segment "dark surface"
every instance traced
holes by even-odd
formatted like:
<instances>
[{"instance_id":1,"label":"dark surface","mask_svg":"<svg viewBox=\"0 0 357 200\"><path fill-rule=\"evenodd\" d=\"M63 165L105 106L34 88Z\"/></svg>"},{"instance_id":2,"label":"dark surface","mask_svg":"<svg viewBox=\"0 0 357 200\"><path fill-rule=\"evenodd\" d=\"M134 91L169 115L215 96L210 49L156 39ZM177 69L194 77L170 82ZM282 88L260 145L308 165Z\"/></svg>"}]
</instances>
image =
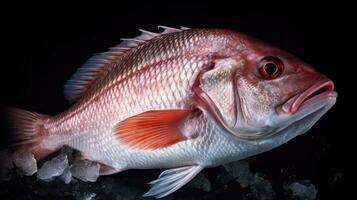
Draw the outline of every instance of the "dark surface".
<instances>
[{"instance_id":1,"label":"dark surface","mask_svg":"<svg viewBox=\"0 0 357 200\"><path fill-rule=\"evenodd\" d=\"M334 81L339 95L335 106L306 134L274 150L254 157L251 164L253 170L264 174L271 180L279 198L283 199L282 183L292 178L310 179L318 190L318 199L347 199L347 175L346 168L351 152L347 150L346 138L351 133L344 130L349 117L345 113L349 108L347 102L348 85L355 84L345 75L351 73L343 63L347 59L345 53L346 49L340 45L349 45L341 40L349 30L343 23L349 17L339 14L337 19L336 8L315 9L271 7L242 7L231 4L189 4L185 5L173 4L165 6L159 5L129 5L111 6L95 5L96 9L92 10L81 8L68 10L69 6L35 10L14 8L10 15L3 18L3 38L2 48L6 53L2 61L1 75L2 85L1 101L3 106L16 107L47 114L55 114L63 111L71 105L63 98L63 85L83 62L94 53L103 52L119 43L121 37L126 38L138 35L138 28L156 31L156 25L198 27L215 27L232 29L246 33L279 47L301 58ZM13 199L24 199L26 195L30 200L38 197L26 186L26 180L15 184L1 185L6 188L0 197L6 197L10 192ZM235 182L224 188L213 185L213 189L212 198L235 199L241 194L246 192ZM155 178L159 171L148 171L141 172L124 172L130 175ZM214 181L218 169L209 169L204 172L207 177ZM2 146L10 142L6 132L2 130L1 139ZM200 197L207 193L201 191L195 197ZM336 174L342 174L341 178L335 179Z\"/></svg>"}]
</instances>

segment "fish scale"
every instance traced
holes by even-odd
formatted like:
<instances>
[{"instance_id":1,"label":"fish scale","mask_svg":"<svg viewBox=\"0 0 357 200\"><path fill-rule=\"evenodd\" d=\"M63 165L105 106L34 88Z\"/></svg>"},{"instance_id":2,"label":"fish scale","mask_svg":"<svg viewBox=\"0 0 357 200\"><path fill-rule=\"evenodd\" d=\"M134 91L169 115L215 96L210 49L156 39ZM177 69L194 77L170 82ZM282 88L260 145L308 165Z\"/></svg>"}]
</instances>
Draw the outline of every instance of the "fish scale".
<instances>
[{"instance_id":1,"label":"fish scale","mask_svg":"<svg viewBox=\"0 0 357 200\"><path fill-rule=\"evenodd\" d=\"M133 52L129 52L125 57L120 60L120 64L115 64L115 66L112 73L110 73L96 84L95 84L93 89L86 94L87 100L85 97L66 112L59 115L49 122L48 128L50 129L50 126L57 126L62 123L65 126L69 126L63 122L68 116L72 116L72 113L78 113L80 110L85 109L89 110L87 106L95 99L99 96L102 98L106 98L107 96L102 94L114 85L117 85L118 81L120 86L128 90L131 90L125 85L131 84L132 81L137 81L141 80L134 77L137 77L134 75L132 80L127 78L134 74L139 76L142 73L135 73L154 60L158 63L165 61L170 55L165 55L166 51L160 51L159 45L166 41L158 42L151 45L142 47L138 49L134 49ZM186 39L185 31L183 31L184 36L169 38L165 38L169 41L178 41L170 44L174 46L165 47L167 48L176 49L177 55L172 56L179 56L186 48L182 49L183 43L179 41ZM153 64L150 64L151 67L146 67L152 70L152 73L145 73L149 77L143 82L148 82L155 81L155 77L157 76L156 72L160 72L162 69ZM179 68L181 63L180 64L176 63L171 69L183 75L185 79L177 80L179 81L192 78L183 71L181 72ZM209 41L210 39L206 36L199 34L193 41L199 42L205 39ZM156 49L153 54L149 54L152 56L142 56L151 49ZM185 45L195 50L196 45L187 43ZM188 59L184 56L180 56L182 57L174 60L177 61ZM111 92L105 93L108 95L115 94L115 92L110 90ZM202 54L206 57L205 52L199 52L195 54ZM82 119L78 116L78 122L87 118ZM162 70L164 74L170 71ZM52 132L62 132L62 130L56 131L49 131ZM133 63L134 59L138 63ZM161 67L167 67L165 64ZM193 35L192 33L187 36L189 36ZM190 54L190 51L186 52ZM121 99L125 99L122 96ZM85 111L81 112L85 114ZM198 70L202 69L196 68ZM120 84L123 80L122 84Z\"/></svg>"},{"instance_id":2,"label":"fish scale","mask_svg":"<svg viewBox=\"0 0 357 200\"><path fill-rule=\"evenodd\" d=\"M96 160L112 166L131 165L126 162L121 161L124 156L122 156L124 150L120 148L115 148L115 146L120 146L116 140L114 135L113 128L115 124L128 117L150 110L173 109L182 109L191 107L189 102L191 95L189 91L193 84L194 79L190 78L184 79L187 81L182 81L178 72L168 70L174 66L168 63L161 64L152 68L153 69L163 68L162 71L165 71L166 77L162 77L166 82L159 79L152 79L154 82L145 81L145 90L140 92L136 92L140 85L137 81L130 84L116 85L112 90L108 90L107 98L101 98L93 104L89 104L87 108L74 118L67 122L71 125L65 124L60 124L63 126L76 126L78 132L68 134L63 136L69 141L64 144L71 146L96 158ZM175 61L177 71L186 71L186 77L195 77L204 65L203 59L194 57L191 60L185 59L180 62ZM88 134L96 132L96 146L90 145ZM109 149L118 149L110 154L100 155L101 148L108 152L108 146L112 146ZM148 77L155 77L157 70L147 70ZM78 122L88 118L92 119L82 124L78 127ZM119 158L107 163L105 157L114 158ZM77 142L72 144L70 140L71 136L75 137ZM110 140L102 138L112 138ZM141 76L147 76L141 73ZM192 64L195 68L190 67Z\"/></svg>"}]
</instances>

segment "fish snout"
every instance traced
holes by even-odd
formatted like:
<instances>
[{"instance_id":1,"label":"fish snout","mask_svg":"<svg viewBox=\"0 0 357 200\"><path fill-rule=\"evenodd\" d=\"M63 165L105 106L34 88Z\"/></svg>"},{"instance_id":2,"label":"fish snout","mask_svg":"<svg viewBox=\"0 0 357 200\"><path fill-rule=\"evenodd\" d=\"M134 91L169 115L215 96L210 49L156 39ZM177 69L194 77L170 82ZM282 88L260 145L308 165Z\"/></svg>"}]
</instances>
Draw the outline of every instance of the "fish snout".
<instances>
[{"instance_id":1,"label":"fish snout","mask_svg":"<svg viewBox=\"0 0 357 200\"><path fill-rule=\"evenodd\" d=\"M325 100L328 98L336 98L337 96L337 92L333 90L335 87L333 82L325 76L324 75L320 75L320 77L309 87L305 90L286 101L278 110L278 112L282 112L286 114L293 114L299 110L303 105L306 105L311 103L315 103L319 101Z\"/></svg>"}]
</instances>

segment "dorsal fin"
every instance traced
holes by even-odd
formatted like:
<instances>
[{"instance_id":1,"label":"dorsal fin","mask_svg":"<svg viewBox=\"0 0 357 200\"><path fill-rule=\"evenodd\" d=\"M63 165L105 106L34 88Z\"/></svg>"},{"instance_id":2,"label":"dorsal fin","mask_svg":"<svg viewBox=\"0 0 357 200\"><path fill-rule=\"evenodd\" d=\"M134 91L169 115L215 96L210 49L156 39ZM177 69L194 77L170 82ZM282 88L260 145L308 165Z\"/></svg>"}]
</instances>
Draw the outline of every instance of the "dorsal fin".
<instances>
[{"instance_id":1,"label":"dorsal fin","mask_svg":"<svg viewBox=\"0 0 357 200\"><path fill-rule=\"evenodd\" d=\"M64 87L64 94L67 100L71 102L77 101L96 80L104 74L112 69L113 63L117 61L124 53L136 47L149 41L154 38L165 34L182 31L183 30L188 30L189 28L184 27L180 27L179 29L163 26L158 26L158 28L165 29L159 33L155 33L140 29L141 34L139 36L132 38L121 38L122 42L118 45L112 48L107 52L97 54L90 58L78 69L76 73L72 75L71 79L67 81L66 85Z\"/></svg>"}]
</instances>

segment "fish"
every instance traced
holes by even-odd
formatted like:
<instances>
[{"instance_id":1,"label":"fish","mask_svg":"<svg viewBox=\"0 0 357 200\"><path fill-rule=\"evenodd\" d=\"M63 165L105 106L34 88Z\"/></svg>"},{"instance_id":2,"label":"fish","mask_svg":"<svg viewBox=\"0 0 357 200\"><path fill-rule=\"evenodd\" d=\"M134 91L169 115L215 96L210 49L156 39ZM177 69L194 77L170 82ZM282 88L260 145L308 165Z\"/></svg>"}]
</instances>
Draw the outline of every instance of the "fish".
<instances>
[{"instance_id":1,"label":"fish","mask_svg":"<svg viewBox=\"0 0 357 200\"><path fill-rule=\"evenodd\" d=\"M336 102L337 94L332 81L295 56L257 39L233 30L210 28L175 28L159 26L164 31L152 32L140 29L141 34L133 38L123 38L121 43L105 52L94 55L74 74L64 87L64 95L72 105L68 110L52 116L15 108L8 108L9 118L14 129L18 147L32 153L38 162L65 146L78 150L83 159L100 165L100 175L109 175L132 169L165 169L156 180L150 182L150 190L142 196L164 197L178 190L204 169L243 159L275 148L308 131Z\"/></svg>"}]
</instances>

